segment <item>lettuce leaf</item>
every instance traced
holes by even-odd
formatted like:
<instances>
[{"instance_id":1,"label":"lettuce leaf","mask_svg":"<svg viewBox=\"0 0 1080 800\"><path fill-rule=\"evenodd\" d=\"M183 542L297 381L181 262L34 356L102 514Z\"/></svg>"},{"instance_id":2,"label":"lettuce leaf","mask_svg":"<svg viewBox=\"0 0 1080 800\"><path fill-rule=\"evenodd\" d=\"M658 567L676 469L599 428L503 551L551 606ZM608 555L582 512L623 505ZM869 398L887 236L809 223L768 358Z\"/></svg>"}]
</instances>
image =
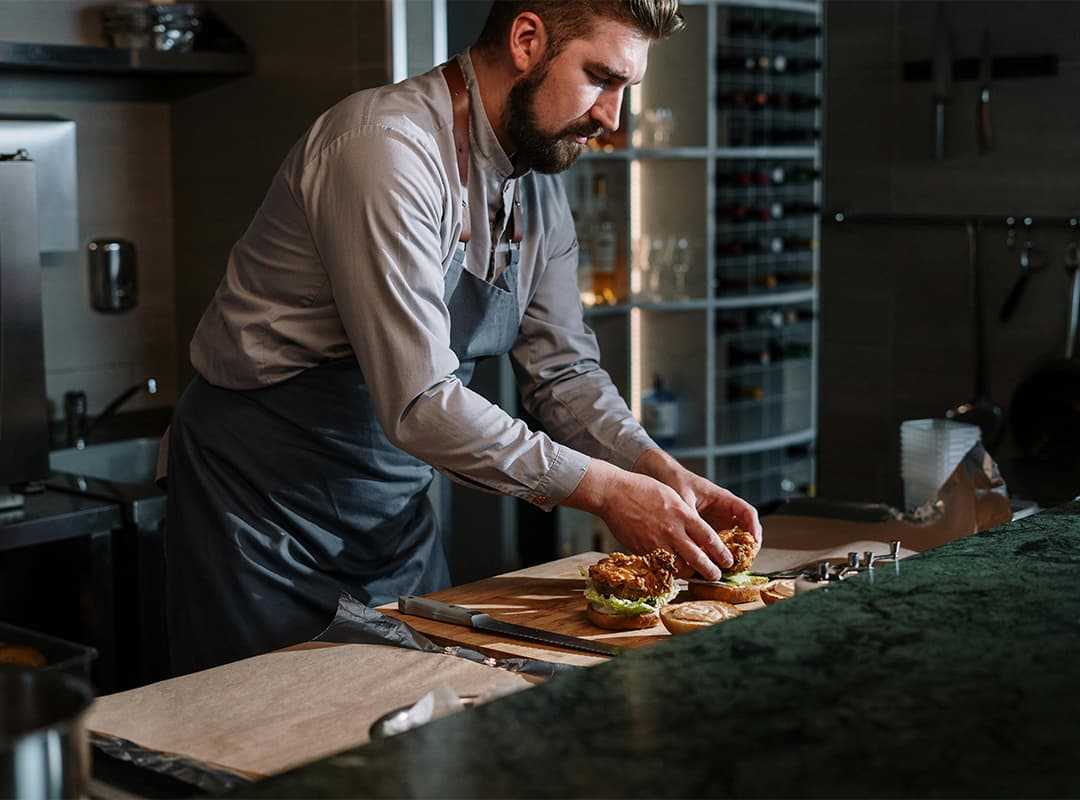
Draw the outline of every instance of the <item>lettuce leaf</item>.
<instances>
[{"instance_id":1,"label":"lettuce leaf","mask_svg":"<svg viewBox=\"0 0 1080 800\"><path fill-rule=\"evenodd\" d=\"M648 597L631 600L603 594L597 591L590 580L586 585L584 592L586 600L605 610L615 614L626 615L636 615L656 612L659 608L672 600L678 593L678 589L674 587L671 591L660 596Z\"/></svg>"},{"instance_id":2,"label":"lettuce leaf","mask_svg":"<svg viewBox=\"0 0 1080 800\"><path fill-rule=\"evenodd\" d=\"M739 587L744 587L768 583L768 578L752 574L748 571L743 572L730 574L723 577L720 582Z\"/></svg>"}]
</instances>

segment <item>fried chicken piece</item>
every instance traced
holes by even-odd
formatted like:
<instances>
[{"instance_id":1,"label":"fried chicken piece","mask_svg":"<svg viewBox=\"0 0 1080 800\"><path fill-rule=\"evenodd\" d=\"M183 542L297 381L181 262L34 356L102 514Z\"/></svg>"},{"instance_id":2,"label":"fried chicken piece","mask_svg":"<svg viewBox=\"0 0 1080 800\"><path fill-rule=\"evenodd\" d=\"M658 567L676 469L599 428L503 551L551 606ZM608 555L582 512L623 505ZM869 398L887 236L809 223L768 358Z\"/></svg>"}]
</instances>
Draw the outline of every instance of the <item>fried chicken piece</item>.
<instances>
[{"instance_id":1,"label":"fried chicken piece","mask_svg":"<svg viewBox=\"0 0 1080 800\"><path fill-rule=\"evenodd\" d=\"M753 534L736 526L730 529L717 531L723 542L731 552L735 562L731 567L722 570L724 576L745 572L750 570L760 548L758 541L754 538Z\"/></svg>"},{"instance_id":2,"label":"fried chicken piece","mask_svg":"<svg viewBox=\"0 0 1080 800\"><path fill-rule=\"evenodd\" d=\"M620 598L633 600L648 597L655 597L671 592L674 586L675 555L666 549L658 548L647 554L638 556L617 552L611 554L588 568L589 577L598 592Z\"/></svg>"}]
</instances>

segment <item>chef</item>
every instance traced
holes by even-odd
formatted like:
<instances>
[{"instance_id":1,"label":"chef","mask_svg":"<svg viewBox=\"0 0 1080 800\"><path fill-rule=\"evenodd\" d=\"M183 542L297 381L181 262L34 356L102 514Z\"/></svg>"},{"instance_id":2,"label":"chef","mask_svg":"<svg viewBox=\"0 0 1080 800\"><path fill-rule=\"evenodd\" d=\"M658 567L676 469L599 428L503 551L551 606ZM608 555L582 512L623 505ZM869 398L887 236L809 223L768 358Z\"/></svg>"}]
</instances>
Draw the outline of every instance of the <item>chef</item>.
<instances>
[{"instance_id":1,"label":"chef","mask_svg":"<svg viewBox=\"0 0 1080 800\"><path fill-rule=\"evenodd\" d=\"M446 588L450 579L428 493L433 468L467 486L524 499L547 511L563 504L598 515L628 551L643 552L662 545L677 554L681 572L716 579L732 558L713 529L739 524L761 537L756 510L740 498L687 470L657 446L635 420L600 365L595 336L584 323L577 290L577 241L560 178L593 137L617 127L624 88L643 79L650 45L683 27L676 0L496 0L476 45L439 68L401 83L354 93L320 116L286 156L253 220L230 254L223 279L194 334L189 353L197 375L178 402L168 445L167 579L169 639L176 673L188 672L306 640L331 622L342 590L371 605ZM523 403L549 433L537 432L467 387L477 360L506 353L512 358Z\"/></svg>"}]
</instances>

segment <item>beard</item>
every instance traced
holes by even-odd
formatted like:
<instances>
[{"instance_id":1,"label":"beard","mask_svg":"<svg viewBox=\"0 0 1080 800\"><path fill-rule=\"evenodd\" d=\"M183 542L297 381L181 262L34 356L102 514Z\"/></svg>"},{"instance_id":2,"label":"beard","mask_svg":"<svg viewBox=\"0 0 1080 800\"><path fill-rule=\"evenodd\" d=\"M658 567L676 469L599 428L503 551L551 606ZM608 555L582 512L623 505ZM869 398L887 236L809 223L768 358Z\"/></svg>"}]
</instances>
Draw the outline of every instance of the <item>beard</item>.
<instances>
[{"instance_id":1,"label":"beard","mask_svg":"<svg viewBox=\"0 0 1080 800\"><path fill-rule=\"evenodd\" d=\"M505 127L517 147L515 158L537 172L545 174L553 174L565 171L573 164L585 147L569 137L575 136L596 137L604 129L591 120L571 125L554 134L545 133L540 129L535 112L535 100L537 92L548 72L547 63L541 63L529 74L519 79L510 90L505 112Z\"/></svg>"}]
</instances>

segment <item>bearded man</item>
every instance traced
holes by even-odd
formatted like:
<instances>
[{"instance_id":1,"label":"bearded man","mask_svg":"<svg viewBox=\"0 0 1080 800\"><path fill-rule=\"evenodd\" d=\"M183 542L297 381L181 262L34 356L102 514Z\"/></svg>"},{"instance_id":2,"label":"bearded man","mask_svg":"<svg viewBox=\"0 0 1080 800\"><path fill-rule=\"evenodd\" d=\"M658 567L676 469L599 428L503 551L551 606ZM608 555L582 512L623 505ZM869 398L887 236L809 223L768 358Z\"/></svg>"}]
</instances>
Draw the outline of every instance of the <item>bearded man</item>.
<instances>
[{"instance_id":1,"label":"bearded man","mask_svg":"<svg viewBox=\"0 0 1080 800\"><path fill-rule=\"evenodd\" d=\"M714 531L736 523L761 538L757 513L748 503L682 467L645 434L601 367L595 336L584 323L577 291L577 241L559 173L571 165L593 137L617 127L624 88L643 79L650 45L682 28L676 0L497 0L475 46L418 78L353 94L320 116L286 156L250 226L231 252L223 280L197 328L189 350L197 375L179 401L168 439L167 583L169 636L175 673L192 671L310 639L333 619L340 591L371 605L446 588L451 581L427 492L433 468L468 487L520 497L548 511L561 504L595 513L633 553L664 547L677 554L680 574L716 579L733 558ZM546 428L538 433L467 387L478 359L511 354L524 405Z\"/></svg>"}]
</instances>

